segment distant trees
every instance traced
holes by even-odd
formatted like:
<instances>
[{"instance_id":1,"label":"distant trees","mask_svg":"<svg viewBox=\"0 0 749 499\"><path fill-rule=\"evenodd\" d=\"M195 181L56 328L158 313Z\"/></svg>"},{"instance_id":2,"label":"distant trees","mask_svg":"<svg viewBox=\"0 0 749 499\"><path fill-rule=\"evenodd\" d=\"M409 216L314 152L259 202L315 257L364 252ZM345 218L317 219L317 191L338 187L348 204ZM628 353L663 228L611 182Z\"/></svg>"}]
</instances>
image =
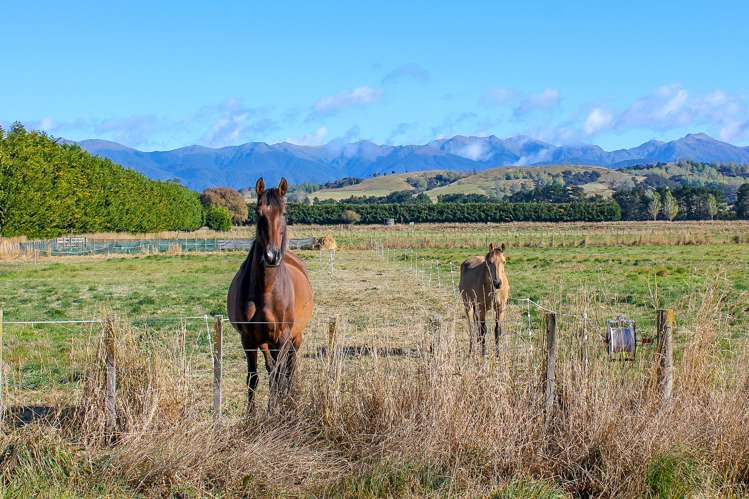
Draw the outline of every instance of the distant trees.
<instances>
[{"instance_id":1,"label":"distant trees","mask_svg":"<svg viewBox=\"0 0 749 499\"><path fill-rule=\"evenodd\" d=\"M666 190L663 196L663 202L662 211L663 215L666 220L673 221L676 217L679 211L679 206L670 190Z\"/></svg>"},{"instance_id":2,"label":"distant trees","mask_svg":"<svg viewBox=\"0 0 749 499\"><path fill-rule=\"evenodd\" d=\"M205 217L205 225L212 230L224 232L231 230L232 224L232 217L227 209L222 206L210 206L206 208Z\"/></svg>"},{"instance_id":3,"label":"distant trees","mask_svg":"<svg viewBox=\"0 0 749 499\"><path fill-rule=\"evenodd\" d=\"M648 191L647 212L650 218L655 221L660 213L662 208L661 198L660 194L656 191Z\"/></svg>"},{"instance_id":4,"label":"distant trees","mask_svg":"<svg viewBox=\"0 0 749 499\"><path fill-rule=\"evenodd\" d=\"M621 207L623 220L654 220L660 218L664 220L703 220L719 218L729 218L733 216L729 209L723 191L710 187L704 187L682 186L671 189L664 187L654 190L639 186L633 189L617 191L613 197Z\"/></svg>"},{"instance_id":5,"label":"distant trees","mask_svg":"<svg viewBox=\"0 0 749 499\"><path fill-rule=\"evenodd\" d=\"M558 203L564 203L585 199L584 191L581 187L574 185L566 186L559 182L554 181L549 183L537 186L532 190L516 192L507 198L507 201L515 203L536 201Z\"/></svg>"},{"instance_id":6,"label":"distant trees","mask_svg":"<svg viewBox=\"0 0 749 499\"><path fill-rule=\"evenodd\" d=\"M490 197L482 194L478 194L474 193L468 194L456 193L458 194L447 194L438 196L438 201L442 203L487 203L494 201Z\"/></svg>"},{"instance_id":7,"label":"distant trees","mask_svg":"<svg viewBox=\"0 0 749 499\"><path fill-rule=\"evenodd\" d=\"M715 194L708 194L706 201L706 212L712 221L718 213L718 205Z\"/></svg>"},{"instance_id":8,"label":"distant trees","mask_svg":"<svg viewBox=\"0 0 749 499\"><path fill-rule=\"evenodd\" d=\"M232 223L236 225L241 225L246 223L248 218L248 206L243 196L235 189L224 187L206 188L201 195L201 202L206 208L213 207L223 207L230 214Z\"/></svg>"},{"instance_id":9,"label":"distant trees","mask_svg":"<svg viewBox=\"0 0 749 499\"><path fill-rule=\"evenodd\" d=\"M509 203L503 202L481 203L416 203L348 205L339 203L306 205L299 203L288 203L287 209L289 223L300 224L330 224L351 223L351 215L343 212L353 211L360 217L356 222L366 224L381 224L384 220L393 218L396 222L437 223L443 222L458 223L472 223L526 221L560 222L565 221L615 221L621 219L621 213L618 203L611 201L601 202L552 203Z\"/></svg>"},{"instance_id":10,"label":"distant trees","mask_svg":"<svg viewBox=\"0 0 749 499\"><path fill-rule=\"evenodd\" d=\"M424 175L417 177L410 177L406 178L406 182L418 191L421 191L433 189L437 187L448 185L465 176L466 175L456 172L446 172L433 175Z\"/></svg>"},{"instance_id":11,"label":"distant trees","mask_svg":"<svg viewBox=\"0 0 749 499\"><path fill-rule=\"evenodd\" d=\"M0 132L0 232L3 236L54 237L62 234L104 232L153 232L165 230L195 230L202 225L203 211L197 194L174 182L161 182L150 180L133 170L124 168L107 159L93 156L74 144L60 144L42 133L26 131L22 125L16 123L7 134Z\"/></svg>"},{"instance_id":12,"label":"distant trees","mask_svg":"<svg viewBox=\"0 0 749 499\"><path fill-rule=\"evenodd\" d=\"M744 219L749 219L749 183L745 183L737 190L737 195L735 207L737 218Z\"/></svg>"},{"instance_id":13,"label":"distant trees","mask_svg":"<svg viewBox=\"0 0 749 499\"><path fill-rule=\"evenodd\" d=\"M361 220L361 216L355 211L350 209L344 209L341 213L341 221L347 224L353 224L358 222Z\"/></svg>"},{"instance_id":14,"label":"distant trees","mask_svg":"<svg viewBox=\"0 0 749 499\"><path fill-rule=\"evenodd\" d=\"M432 202L428 195L421 193L415 195L413 191L408 190L393 192L385 196L352 196L348 198L337 201L338 204L362 205L377 204L411 204L430 203ZM336 201L328 200L316 200L314 204L327 204L336 203Z\"/></svg>"}]
</instances>

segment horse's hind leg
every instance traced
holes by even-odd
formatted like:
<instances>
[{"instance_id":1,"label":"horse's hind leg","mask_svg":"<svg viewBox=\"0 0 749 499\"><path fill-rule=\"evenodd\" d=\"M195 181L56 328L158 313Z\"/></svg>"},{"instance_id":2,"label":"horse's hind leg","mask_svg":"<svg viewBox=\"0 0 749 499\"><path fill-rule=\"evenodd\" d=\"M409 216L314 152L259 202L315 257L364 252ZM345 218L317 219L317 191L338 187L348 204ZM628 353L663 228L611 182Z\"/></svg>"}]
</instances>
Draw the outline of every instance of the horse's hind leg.
<instances>
[{"instance_id":1,"label":"horse's hind leg","mask_svg":"<svg viewBox=\"0 0 749 499\"><path fill-rule=\"evenodd\" d=\"M291 341L278 344L271 344L271 350L272 364L270 377L270 393L268 411L272 410L274 404L279 401L283 400L290 390L296 361L296 350Z\"/></svg>"},{"instance_id":2,"label":"horse's hind leg","mask_svg":"<svg viewBox=\"0 0 749 499\"><path fill-rule=\"evenodd\" d=\"M472 355L473 350L474 336L474 323L475 325L473 310L471 302L464 298L464 309L466 316L468 324L469 340L469 356Z\"/></svg>"}]
</instances>

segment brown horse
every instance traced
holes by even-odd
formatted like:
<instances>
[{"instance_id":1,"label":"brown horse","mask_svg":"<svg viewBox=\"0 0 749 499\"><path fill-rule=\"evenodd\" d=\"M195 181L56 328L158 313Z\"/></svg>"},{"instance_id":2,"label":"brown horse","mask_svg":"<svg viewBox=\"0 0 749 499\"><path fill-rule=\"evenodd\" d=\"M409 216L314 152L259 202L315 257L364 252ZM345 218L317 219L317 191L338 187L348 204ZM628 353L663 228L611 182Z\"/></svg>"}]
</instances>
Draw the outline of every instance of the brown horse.
<instances>
[{"instance_id":1,"label":"brown horse","mask_svg":"<svg viewBox=\"0 0 749 499\"><path fill-rule=\"evenodd\" d=\"M462 263L461 268L459 287L471 331L470 351L472 352L474 340L473 329L473 321L478 322L478 338L482 356L485 355L486 314L489 307L493 308L495 313L495 353L499 353L499 338L501 334L501 322L504 318L504 314L509 295L509 283L505 270L506 259L504 253L505 247L504 243L498 247L491 243L490 250L486 256L473 256Z\"/></svg>"},{"instance_id":2,"label":"brown horse","mask_svg":"<svg viewBox=\"0 0 749 499\"><path fill-rule=\"evenodd\" d=\"M257 364L257 350L262 349L273 397L289 390L293 377L297 352L301 345L303 332L312 315L313 305L313 295L311 285L304 265L299 258L287 250L286 201L287 182L283 177L277 188L266 189L261 177L256 184L257 201L256 212L256 236L248 255L231 283L227 299L228 317L239 332L247 360L248 412L254 410L253 397L258 383Z\"/></svg>"}]
</instances>

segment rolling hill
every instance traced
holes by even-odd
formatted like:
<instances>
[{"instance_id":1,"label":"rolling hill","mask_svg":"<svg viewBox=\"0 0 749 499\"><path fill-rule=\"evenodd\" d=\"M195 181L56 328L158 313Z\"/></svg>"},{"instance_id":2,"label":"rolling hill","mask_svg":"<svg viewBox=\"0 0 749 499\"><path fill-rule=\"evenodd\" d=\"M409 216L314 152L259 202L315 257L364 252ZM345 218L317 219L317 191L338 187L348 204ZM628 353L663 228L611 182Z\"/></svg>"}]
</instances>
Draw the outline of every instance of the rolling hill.
<instances>
[{"instance_id":1,"label":"rolling hill","mask_svg":"<svg viewBox=\"0 0 749 499\"><path fill-rule=\"evenodd\" d=\"M721 167L690 162L672 163L614 169L597 166L572 165L517 166L492 168L458 178L450 183L422 191L435 200L441 195L454 194L481 194L493 197L504 197L518 191L529 190L541 183L556 181L569 185L580 186L588 196L610 197L616 190L642 184L654 187L684 185L718 185L730 196L744 183L749 182L749 166ZM396 191L409 190L417 192L414 179L429 179L445 173L444 169L389 175L366 179L358 184L334 189L325 189L309 194L310 198L341 200L353 196L384 196Z\"/></svg>"},{"instance_id":2,"label":"rolling hill","mask_svg":"<svg viewBox=\"0 0 749 499\"><path fill-rule=\"evenodd\" d=\"M595 145L558 146L523 136L509 138L457 136L420 145L380 145L367 141L345 144L333 142L320 146L303 146L285 142L274 144L255 142L215 149L201 146L191 146L168 151L146 152L103 140L83 140L80 145L92 154L103 156L155 179L177 179L192 189L201 190L210 186L249 187L260 175L273 184L283 175L293 184L304 182L324 182L343 177L367 178L374 175L431 170L446 170L468 172L484 170L502 165L589 165L619 168L639 164L665 163L685 159L707 162L749 164L749 148L736 146L716 140L704 134L692 134L670 142L650 141L630 149L607 151Z\"/></svg>"}]
</instances>

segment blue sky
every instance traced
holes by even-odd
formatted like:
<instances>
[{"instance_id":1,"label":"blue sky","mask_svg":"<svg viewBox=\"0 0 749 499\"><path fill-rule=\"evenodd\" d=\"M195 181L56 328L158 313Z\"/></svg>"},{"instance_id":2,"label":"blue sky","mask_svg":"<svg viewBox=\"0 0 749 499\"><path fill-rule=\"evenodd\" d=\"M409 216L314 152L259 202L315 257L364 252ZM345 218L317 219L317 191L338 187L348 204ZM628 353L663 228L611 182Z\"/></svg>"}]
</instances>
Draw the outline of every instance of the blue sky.
<instances>
[{"instance_id":1,"label":"blue sky","mask_svg":"<svg viewBox=\"0 0 749 499\"><path fill-rule=\"evenodd\" d=\"M69 139L104 138L146 150L167 149L192 144L222 146L254 141L319 144L334 140L372 140L379 143L419 143L454 134L510 136L524 134L554 143L596 143L607 149L632 146L653 138L669 140L698 130L740 145L749 144L749 1L612 2L326 2L178 2L126 1L115 7L109 2L5 2L0 13L3 52L0 58L0 123L19 122Z\"/></svg>"}]
</instances>

